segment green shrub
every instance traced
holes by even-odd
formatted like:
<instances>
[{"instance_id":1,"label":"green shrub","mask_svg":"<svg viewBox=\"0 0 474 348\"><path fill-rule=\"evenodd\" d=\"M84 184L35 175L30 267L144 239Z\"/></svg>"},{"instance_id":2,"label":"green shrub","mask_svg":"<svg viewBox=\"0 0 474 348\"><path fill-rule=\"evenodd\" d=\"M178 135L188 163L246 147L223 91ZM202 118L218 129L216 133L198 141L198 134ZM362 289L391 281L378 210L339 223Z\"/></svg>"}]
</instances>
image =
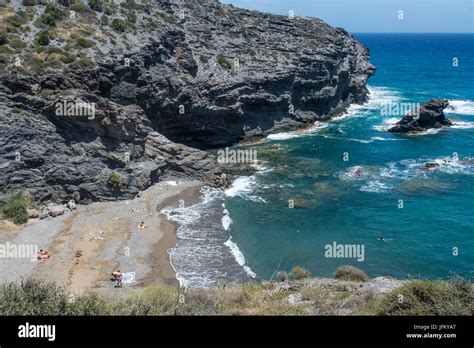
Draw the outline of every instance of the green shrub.
<instances>
[{"instance_id":1,"label":"green shrub","mask_svg":"<svg viewBox=\"0 0 474 348\"><path fill-rule=\"evenodd\" d=\"M56 22L60 20L64 15L64 11L54 4L50 3L46 6L46 7L45 11L41 18L41 22L46 25L53 27L57 26L56 25Z\"/></svg>"},{"instance_id":2,"label":"green shrub","mask_svg":"<svg viewBox=\"0 0 474 348\"><path fill-rule=\"evenodd\" d=\"M56 25L56 20L53 15L49 14L46 14L41 17L41 19L42 23L46 25L51 27L55 27Z\"/></svg>"},{"instance_id":3,"label":"green shrub","mask_svg":"<svg viewBox=\"0 0 474 348\"><path fill-rule=\"evenodd\" d=\"M221 67L227 70L230 70L232 67L231 63L221 54L217 57L217 60Z\"/></svg>"},{"instance_id":4,"label":"green shrub","mask_svg":"<svg viewBox=\"0 0 474 348\"><path fill-rule=\"evenodd\" d=\"M4 285L0 292L0 313L3 315L28 315L32 316L45 315L59 315L64 314L67 306L67 298L63 289L52 283L45 284L33 278L29 278L18 283L11 283Z\"/></svg>"},{"instance_id":5,"label":"green shrub","mask_svg":"<svg viewBox=\"0 0 474 348\"><path fill-rule=\"evenodd\" d=\"M76 40L76 46L78 47L85 48L89 48L94 46L94 42L90 40L86 39L82 37L78 37Z\"/></svg>"},{"instance_id":6,"label":"green shrub","mask_svg":"<svg viewBox=\"0 0 474 348\"><path fill-rule=\"evenodd\" d=\"M90 59L85 57L82 57L78 59L71 63L70 67L74 69L85 69L90 68L95 66L94 62Z\"/></svg>"},{"instance_id":7,"label":"green shrub","mask_svg":"<svg viewBox=\"0 0 474 348\"><path fill-rule=\"evenodd\" d=\"M116 310L118 315L173 315L179 301L179 296L177 290L174 288L158 285L154 285L133 294L129 296L124 300L119 303Z\"/></svg>"},{"instance_id":8,"label":"green shrub","mask_svg":"<svg viewBox=\"0 0 474 348\"><path fill-rule=\"evenodd\" d=\"M311 274L310 271L301 267L294 267L290 273L291 278L295 280L298 280L310 277Z\"/></svg>"},{"instance_id":9,"label":"green shrub","mask_svg":"<svg viewBox=\"0 0 474 348\"><path fill-rule=\"evenodd\" d=\"M422 280L410 281L399 288L395 289L388 294L374 306L374 314L381 315L434 315L438 316L443 315L474 315L474 287L470 282L461 278L456 278L448 281L434 281Z\"/></svg>"},{"instance_id":10,"label":"green shrub","mask_svg":"<svg viewBox=\"0 0 474 348\"><path fill-rule=\"evenodd\" d=\"M200 55L200 61L203 63L208 63L208 58L202 55Z\"/></svg>"},{"instance_id":11,"label":"green shrub","mask_svg":"<svg viewBox=\"0 0 474 348\"><path fill-rule=\"evenodd\" d=\"M27 206L26 206L24 201L22 200L20 196L16 196L2 208L3 214L7 219L12 219L15 224L25 224L28 220Z\"/></svg>"},{"instance_id":12,"label":"green shrub","mask_svg":"<svg viewBox=\"0 0 474 348\"><path fill-rule=\"evenodd\" d=\"M46 46L50 43L51 35L49 31L45 30L40 32L39 32L36 37L36 40L39 45Z\"/></svg>"},{"instance_id":13,"label":"green shrub","mask_svg":"<svg viewBox=\"0 0 474 348\"><path fill-rule=\"evenodd\" d=\"M71 5L75 3L75 0L57 0L57 3L62 6L66 7L70 7Z\"/></svg>"},{"instance_id":14,"label":"green shrub","mask_svg":"<svg viewBox=\"0 0 474 348\"><path fill-rule=\"evenodd\" d=\"M49 14L56 20L60 20L64 15L64 11L54 4L50 3L46 6L45 11L46 12L44 13Z\"/></svg>"},{"instance_id":15,"label":"green shrub","mask_svg":"<svg viewBox=\"0 0 474 348\"><path fill-rule=\"evenodd\" d=\"M142 8L142 6L136 3L135 0L126 0L126 1L121 3L121 6L124 8L133 10L137 10Z\"/></svg>"},{"instance_id":16,"label":"green shrub","mask_svg":"<svg viewBox=\"0 0 474 348\"><path fill-rule=\"evenodd\" d=\"M109 22L108 16L104 14L100 17L100 24L104 26L108 26Z\"/></svg>"},{"instance_id":17,"label":"green shrub","mask_svg":"<svg viewBox=\"0 0 474 348\"><path fill-rule=\"evenodd\" d=\"M18 11L17 14L10 16L6 18L6 22L14 27L20 27L28 22L28 18L27 14L23 11Z\"/></svg>"},{"instance_id":18,"label":"green shrub","mask_svg":"<svg viewBox=\"0 0 474 348\"><path fill-rule=\"evenodd\" d=\"M113 8L109 6L107 6L104 11L106 15L110 16L116 13L116 10Z\"/></svg>"},{"instance_id":19,"label":"green shrub","mask_svg":"<svg viewBox=\"0 0 474 348\"><path fill-rule=\"evenodd\" d=\"M103 4L102 0L89 0L88 4L91 9L97 12L102 12L103 8Z\"/></svg>"},{"instance_id":20,"label":"green shrub","mask_svg":"<svg viewBox=\"0 0 474 348\"><path fill-rule=\"evenodd\" d=\"M126 25L124 21L119 19L113 19L111 25L112 29L113 29L118 32L122 32L122 33L126 31Z\"/></svg>"},{"instance_id":21,"label":"green shrub","mask_svg":"<svg viewBox=\"0 0 474 348\"><path fill-rule=\"evenodd\" d=\"M22 2L23 6L33 6L37 5L37 1L35 0L23 0Z\"/></svg>"},{"instance_id":22,"label":"green shrub","mask_svg":"<svg viewBox=\"0 0 474 348\"><path fill-rule=\"evenodd\" d=\"M85 294L87 295L82 295L76 298L73 302L69 301L66 307L66 311L62 315L81 316L89 316L108 315L112 314L111 309L106 301L95 294Z\"/></svg>"},{"instance_id":23,"label":"green shrub","mask_svg":"<svg viewBox=\"0 0 474 348\"><path fill-rule=\"evenodd\" d=\"M0 31L0 45L4 45L4 44L8 43L8 41L6 33L2 31Z\"/></svg>"},{"instance_id":24,"label":"green shrub","mask_svg":"<svg viewBox=\"0 0 474 348\"><path fill-rule=\"evenodd\" d=\"M12 37L9 41L9 46L15 49L19 50L24 48L28 46L27 45L24 41L22 41L20 37Z\"/></svg>"},{"instance_id":25,"label":"green shrub","mask_svg":"<svg viewBox=\"0 0 474 348\"><path fill-rule=\"evenodd\" d=\"M51 282L46 283L33 278L26 278L17 283L11 283L4 285L0 292L0 313L3 315L27 315L31 316L56 315L76 315L78 316L105 315L111 314L111 309L105 300L100 298L94 294L87 294L79 296L72 301L65 289Z\"/></svg>"},{"instance_id":26,"label":"green shrub","mask_svg":"<svg viewBox=\"0 0 474 348\"><path fill-rule=\"evenodd\" d=\"M369 280L369 277L361 270L355 267L347 265L343 266L341 266L336 269L334 276L335 279L348 281L365 282Z\"/></svg>"},{"instance_id":27,"label":"green shrub","mask_svg":"<svg viewBox=\"0 0 474 348\"><path fill-rule=\"evenodd\" d=\"M59 58L61 61L62 62L66 64L69 64L75 61L75 55L70 53L71 52L63 52L63 53Z\"/></svg>"},{"instance_id":28,"label":"green shrub","mask_svg":"<svg viewBox=\"0 0 474 348\"><path fill-rule=\"evenodd\" d=\"M127 12L126 15L127 21L131 23L136 23L137 19L137 17L135 13L131 11L129 12Z\"/></svg>"},{"instance_id":29,"label":"green shrub","mask_svg":"<svg viewBox=\"0 0 474 348\"><path fill-rule=\"evenodd\" d=\"M15 52L8 47L9 46L4 45L0 45L0 54L11 54Z\"/></svg>"},{"instance_id":30,"label":"green shrub","mask_svg":"<svg viewBox=\"0 0 474 348\"><path fill-rule=\"evenodd\" d=\"M285 282L289 280L289 276L287 272L281 271L277 272L276 271L275 278L276 280L281 282Z\"/></svg>"},{"instance_id":31,"label":"green shrub","mask_svg":"<svg viewBox=\"0 0 474 348\"><path fill-rule=\"evenodd\" d=\"M112 171L109 176L108 181L108 183L114 187L115 188L120 188L122 185L122 178L120 174L114 171Z\"/></svg>"},{"instance_id":32,"label":"green shrub","mask_svg":"<svg viewBox=\"0 0 474 348\"><path fill-rule=\"evenodd\" d=\"M80 2L75 2L77 3L73 3L70 7L70 9L75 11L79 13L84 13L91 12L91 11L84 3Z\"/></svg>"}]
</instances>

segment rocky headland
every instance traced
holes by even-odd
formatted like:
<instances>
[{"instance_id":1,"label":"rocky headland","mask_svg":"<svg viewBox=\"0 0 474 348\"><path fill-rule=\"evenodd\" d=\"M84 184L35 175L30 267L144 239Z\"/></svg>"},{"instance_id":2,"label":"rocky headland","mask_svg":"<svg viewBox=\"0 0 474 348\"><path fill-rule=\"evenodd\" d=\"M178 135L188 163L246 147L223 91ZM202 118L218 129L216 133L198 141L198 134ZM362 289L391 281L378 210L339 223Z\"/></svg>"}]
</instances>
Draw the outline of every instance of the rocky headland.
<instances>
[{"instance_id":1,"label":"rocky headland","mask_svg":"<svg viewBox=\"0 0 474 348\"><path fill-rule=\"evenodd\" d=\"M230 171L205 150L233 145L242 141L256 139L272 132L300 128L342 113L352 103L363 103L367 98L366 82L376 69L369 63L369 51L342 28L334 28L316 18L280 16L239 9L214 0L168 1L102 1L60 0L49 3L44 0L11 0L0 6L0 205L6 202L16 193L26 189L33 200L42 204L74 202L85 203L133 198L141 191L166 178L196 179L208 184Z\"/></svg>"}]
</instances>

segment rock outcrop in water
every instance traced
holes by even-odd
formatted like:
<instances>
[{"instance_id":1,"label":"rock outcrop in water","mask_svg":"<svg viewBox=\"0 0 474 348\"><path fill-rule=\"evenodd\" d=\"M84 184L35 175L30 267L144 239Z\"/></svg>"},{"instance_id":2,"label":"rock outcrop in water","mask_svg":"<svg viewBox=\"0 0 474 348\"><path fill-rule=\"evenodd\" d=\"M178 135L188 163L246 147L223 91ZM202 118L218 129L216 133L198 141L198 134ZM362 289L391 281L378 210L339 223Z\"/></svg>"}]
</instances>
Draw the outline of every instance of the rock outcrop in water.
<instances>
[{"instance_id":1,"label":"rock outcrop in water","mask_svg":"<svg viewBox=\"0 0 474 348\"><path fill-rule=\"evenodd\" d=\"M446 117L443 111L449 104L447 100L441 99L430 99L429 101L414 110L411 111L392 127L387 131L394 133L405 133L420 132L428 130L428 129L444 127L452 125L451 121Z\"/></svg>"},{"instance_id":2,"label":"rock outcrop in water","mask_svg":"<svg viewBox=\"0 0 474 348\"><path fill-rule=\"evenodd\" d=\"M166 177L194 177L210 182L226 171L206 149L226 146L275 132L297 128L342 113L350 103L363 103L367 98L366 81L376 70L369 62L369 51L343 29L331 27L319 19L271 15L224 6L213 0L155 1L126 0L119 4L113 1L60 1L55 5L42 1L10 0L9 4L0 6L0 75L0 203L8 200L11 194L26 189L37 201L65 203L75 194L84 202L132 197L140 191Z\"/></svg>"}]
</instances>

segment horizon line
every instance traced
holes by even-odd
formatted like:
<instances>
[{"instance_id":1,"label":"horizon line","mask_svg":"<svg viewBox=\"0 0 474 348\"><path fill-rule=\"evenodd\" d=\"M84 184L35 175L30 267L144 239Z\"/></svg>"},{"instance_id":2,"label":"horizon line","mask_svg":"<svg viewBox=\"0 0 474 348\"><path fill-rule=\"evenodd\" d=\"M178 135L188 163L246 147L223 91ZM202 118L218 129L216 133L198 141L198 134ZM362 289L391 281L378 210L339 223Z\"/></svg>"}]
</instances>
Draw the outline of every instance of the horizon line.
<instances>
[{"instance_id":1,"label":"horizon line","mask_svg":"<svg viewBox=\"0 0 474 348\"><path fill-rule=\"evenodd\" d=\"M355 32L349 31L348 30L349 33L356 34L472 34L470 35L474 34L474 32L377 32L373 31L365 32L353 31Z\"/></svg>"}]
</instances>

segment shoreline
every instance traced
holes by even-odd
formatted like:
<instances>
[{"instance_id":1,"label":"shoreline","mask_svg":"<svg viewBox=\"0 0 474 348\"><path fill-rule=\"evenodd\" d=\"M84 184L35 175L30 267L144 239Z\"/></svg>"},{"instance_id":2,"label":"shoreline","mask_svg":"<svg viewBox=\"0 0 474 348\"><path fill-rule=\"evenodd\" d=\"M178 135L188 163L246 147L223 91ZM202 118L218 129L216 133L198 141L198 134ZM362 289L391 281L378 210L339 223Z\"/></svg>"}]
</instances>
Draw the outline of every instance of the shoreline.
<instances>
[{"instance_id":1,"label":"shoreline","mask_svg":"<svg viewBox=\"0 0 474 348\"><path fill-rule=\"evenodd\" d=\"M158 264L165 264L171 269L165 274L168 274L169 282L175 285L180 286L176 271L171 261L171 250L176 247L177 238L177 233L179 226L179 224L167 218L161 211L161 210L179 200L190 201L194 201L199 199L200 189L205 185L200 185L184 188L179 194L166 198L156 206L156 210L160 217L160 227L163 232L162 242L157 244L156 247L157 254L160 255L162 260ZM166 263L163 260L164 256L166 259Z\"/></svg>"},{"instance_id":2,"label":"shoreline","mask_svg":"<svg viewBox=\"0 0 474 348\"><path fill-rule=\"evenodd\" d=\"M199 181L184 181L175 185L168 181L158 183L143 191L131 201L97 202L87 205L79 205L77 210L67 212L59 217L40 220L33 220L12 233L2 236L1 242L19 245L32 244L41 249L49 250L53 256L52 260L32 261L28 258L4 258L0 264L0 283L6 283L33 276L41 280L53 281L75 295L92 291L107 297L116 296L153 284L179 285L168 251L176 245L176 234L177 226L172 222L167 220L159 210L181 199L189 200L194 198L204 183ZM123 285L123 288L115 289L109 273L119 269L122 273L135 272L135 282ZM141 221L145 222L146 229L137 228Z\"/></svg>"}]
</instances>

